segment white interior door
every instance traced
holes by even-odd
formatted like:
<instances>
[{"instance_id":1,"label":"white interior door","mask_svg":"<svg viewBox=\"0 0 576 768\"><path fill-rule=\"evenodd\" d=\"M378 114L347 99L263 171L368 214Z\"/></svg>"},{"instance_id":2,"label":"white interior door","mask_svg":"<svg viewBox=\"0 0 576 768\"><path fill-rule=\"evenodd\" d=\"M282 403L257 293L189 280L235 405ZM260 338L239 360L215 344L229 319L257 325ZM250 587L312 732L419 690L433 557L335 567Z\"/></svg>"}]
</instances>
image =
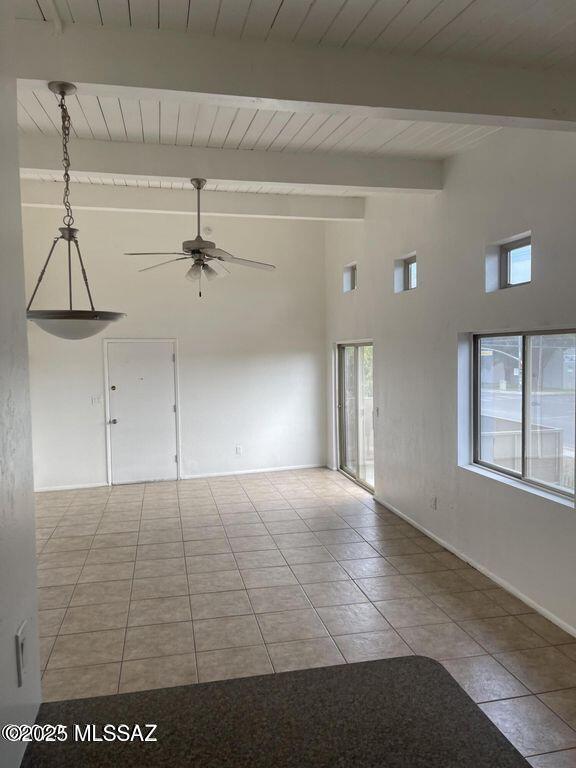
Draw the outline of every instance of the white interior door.
<instances>
[{"instance_id":1,"label":"white interior door","mask_svg":"<svg viewBox=\"0 0 576 768\"><path fill-rule=\"evenodd\" d=\"M175 360L174 342L168 341L109 341L107 345L111 471L111 482L116 484L158 480L172 480L177 478L177 446Z\"/></svg>"}]
</instances>

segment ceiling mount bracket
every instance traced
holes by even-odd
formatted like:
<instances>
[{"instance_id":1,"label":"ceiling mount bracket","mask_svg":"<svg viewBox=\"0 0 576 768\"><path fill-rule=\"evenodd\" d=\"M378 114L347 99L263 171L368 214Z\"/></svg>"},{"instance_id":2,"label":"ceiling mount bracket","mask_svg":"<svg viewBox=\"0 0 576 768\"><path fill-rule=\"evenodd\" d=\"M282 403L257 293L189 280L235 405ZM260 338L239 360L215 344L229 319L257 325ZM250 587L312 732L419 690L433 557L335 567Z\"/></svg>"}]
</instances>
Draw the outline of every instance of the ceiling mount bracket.
<instances>
[{"instance_id":1,"label":"ceiling mount bracket","mask_svg":"<svg viewBox=\"0 0 576 768\"><path fill-rule=\"evenodd\" d=\"M73 84L68 82L62 81L50 81L48 84L48 89L57 95L61 96L65 96L74 95L77 91L77 87Z\"/></svg>"}]
</instances>

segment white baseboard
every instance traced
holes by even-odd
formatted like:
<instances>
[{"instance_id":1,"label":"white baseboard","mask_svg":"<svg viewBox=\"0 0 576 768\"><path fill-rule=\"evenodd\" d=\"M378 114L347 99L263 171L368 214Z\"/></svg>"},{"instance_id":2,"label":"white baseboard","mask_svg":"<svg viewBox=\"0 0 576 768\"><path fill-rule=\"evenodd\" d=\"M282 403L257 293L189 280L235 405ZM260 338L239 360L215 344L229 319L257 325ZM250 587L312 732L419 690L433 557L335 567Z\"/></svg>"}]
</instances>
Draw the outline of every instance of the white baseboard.
<instances>
[{"instance_id":1,"label":"white baseboard","mask_svg":"<svg viewBox=\"0 0 576 768\"><path fill-rule=\"evenodd\" d=\"M185 475L181 475L180 480L199 479L213 477L263 473L301 470L305 469L326 468L325 464L309 464L305 465L297 465L263 468L229 472L221 472ZM35 488L35 492L43 492L85 489L103 487L107 487L110 485L104 481L100 483L64 485L54 486L46 486Z\"/></svg>"},{"instance_id":2,"label":"white baseboard","mask_svg":"<svg viewBox=\"0 0 576 768\"><path fill-rule=\"evenodd\" d=\"M99 483L79 484L52 486L35 487L33 492L48 492L53 491L74 490L96 488L103 487L107 487L110 485L106 482Z\"/></svg>"},{"instance_id":3,"label":"white baseboard","mask_svg":"<svg viewBox=\"0 0 576 768\"><path fill-rule=\"evenodd\" d=\"M456 548L448 542L442 539L393 505L381 498L374 495L374 499L429 537L486 576L549 620L556 625L576 638L576 628L564 621L519 590L513 585L467 555Z\"/></svg>"},{"instance_id":4,"label":"white baseboard","mask_svg":"<svg viewBox=\"0 0 576 768\"><path fill-rule=\"evenodd\" d=\"M210 478L208 477L228 476L265 473L291 471L309 469L322 468L326 468L326 464L309 464L307 465L298 465L275 467L262 468L247 470L209 473L181 475L181 480Z\"/></svg>"}]
</instances>

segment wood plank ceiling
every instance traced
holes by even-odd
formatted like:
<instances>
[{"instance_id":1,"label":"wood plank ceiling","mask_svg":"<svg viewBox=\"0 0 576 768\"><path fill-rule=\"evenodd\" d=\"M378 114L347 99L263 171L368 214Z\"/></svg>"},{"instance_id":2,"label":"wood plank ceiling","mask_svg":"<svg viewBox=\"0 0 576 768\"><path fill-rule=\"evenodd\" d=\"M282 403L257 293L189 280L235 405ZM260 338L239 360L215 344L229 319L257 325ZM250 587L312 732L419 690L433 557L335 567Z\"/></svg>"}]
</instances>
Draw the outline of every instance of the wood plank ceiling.
<instances>
[{"instance_id":1,"label":"wood plank ceiling","mask_svg":"<svg viewBox=\"0 0 576 768\"><path fill-rule=\"evenodd\" d=\"M360 155L365 156L402 155L443 158L469 148L500 128L498 127L371 118L345 113L300 112L220 106L206 102L180 104L170 101L78 94L67 101L73 124L73 133L77 138L188 146L283 152L316 152ZM19 88L18 123L22 133L55 135L59 133L60 117L55 96L47 89L31 89Z\"/></svg>"},{"instance_id":2,"label":"wood plank ceiling","mask_svg":"<svg viewBox=\"0 0 576 768\"><path fill-rule=\"evenodd\" d=\"M560 68L573 69L576 64L576 2L572 0L55 0L62 22L108 26L170 29L219 36L287 41L323 46L373 48L400 54L489 61L495 64L527 66L539 69ZM51 0L17 0L17 14L21 18L51 21Z\"/></svg>"}]
</instances>

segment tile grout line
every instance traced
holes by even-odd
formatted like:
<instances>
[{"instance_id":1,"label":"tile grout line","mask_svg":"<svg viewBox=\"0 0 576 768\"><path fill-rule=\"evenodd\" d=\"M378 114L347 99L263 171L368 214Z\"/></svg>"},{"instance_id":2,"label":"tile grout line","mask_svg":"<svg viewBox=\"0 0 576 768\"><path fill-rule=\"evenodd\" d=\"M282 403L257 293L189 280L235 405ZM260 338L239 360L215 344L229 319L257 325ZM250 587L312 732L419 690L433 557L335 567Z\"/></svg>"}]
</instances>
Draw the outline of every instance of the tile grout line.
<instances>
[{"instance_id":1,"label":"tile grout line","mask_svg":"<svg viewBox=\"0 0 576 768\"><path fill-rule=\"evenodd\" d=\"M132 600L132 595L135 576L136 562L138 555L138 545L142 521L142 517L144 506L146 487L144 487L140 509L140 515L138 525L136 544L136 550L129 595L128 598L128 608L126 616L126 623L124 629L124 637L120 662L120 666L117 685L116 687L117 693L120 693L120 689L124 667L124 659L128 629L128 624Z\"/></svg>"},{"instance_id":2,"label":"tile grout line","mask_svg":"<svg viewBox=\"0 0 576 768\"><path fill-rule=\"evenodd\" d=\"M180 501L180 495L178 492L178 506L180 521L180 525L182 533L182 547L186 577L187 593L188 602L190 613L190 620L192 628L192 633L194 649L194 661L196 672L196 678L199 683L200 681L200 673L198 661L198 654L196 634L190 589L189 577L186 550L184 539L184 535L182 523L182 511ZM212 493L211 496L213 500Z\"/></svg>"},{"instance_id":3,"label":"tile grout line","mask_svg":"<svg viewBox=\"0 0 576 768\"><path fill-rule=\"evenodd\" d=\"M267 644L264 639L261 627L257 617L251 597L240 568L239 568L236 554L232 549L230 542L229 544L236 564L250 604L252 609L252 615L254 616L262 641L262 645L264 648L273 674L276 672ZM263 524L263 522L254 506L255 511ZM229 538L226 532L227 541L229 542Z\"/></svg>"}]
</instances>

